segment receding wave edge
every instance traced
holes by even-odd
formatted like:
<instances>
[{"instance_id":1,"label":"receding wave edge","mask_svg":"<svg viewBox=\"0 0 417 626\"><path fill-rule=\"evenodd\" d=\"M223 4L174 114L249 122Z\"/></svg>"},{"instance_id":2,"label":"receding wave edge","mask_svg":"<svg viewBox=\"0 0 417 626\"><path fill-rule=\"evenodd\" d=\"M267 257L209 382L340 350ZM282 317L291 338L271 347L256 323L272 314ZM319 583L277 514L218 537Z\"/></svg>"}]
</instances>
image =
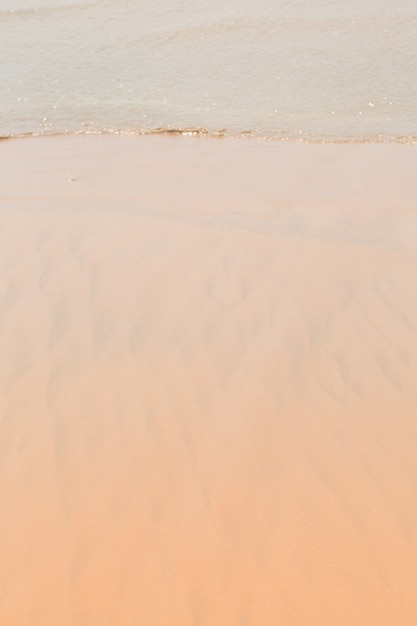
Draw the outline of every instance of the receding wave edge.
<instances>
[{"instance_id":1,"label":"receding wave edge","mask_svg":"<svg viewBox=\"0 0 417 626\"><path fill-rule=\"evenodd\" d=\"M304 132L280 131L268 132L252 130L236 130L223 129L215 130L199 127L158 127L149 129L118 129L114 128L92 129L85 129L73 131L44 131L16 133L0 135L0 141L15 138L52 136L99 135L142 136L154 135L208 137L214 138L255 139L261 139L271 141L286 141L308 143L379 143L417 145L417 135L400 135L378 134L355 135L317 134Z\"/></svg>"}]
</instances>

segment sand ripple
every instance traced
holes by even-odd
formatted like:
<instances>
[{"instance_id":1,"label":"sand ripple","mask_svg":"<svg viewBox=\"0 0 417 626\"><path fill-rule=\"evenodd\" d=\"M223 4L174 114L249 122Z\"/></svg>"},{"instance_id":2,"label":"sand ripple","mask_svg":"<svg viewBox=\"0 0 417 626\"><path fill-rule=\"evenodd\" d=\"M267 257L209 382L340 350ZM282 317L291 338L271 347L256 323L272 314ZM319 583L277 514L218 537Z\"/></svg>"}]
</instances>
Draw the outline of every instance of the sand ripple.
<instances>
[{"instance_id":1,"label":"sand ripple","mask_svg":"<svg viewBox=\"0 0 417 626\"><path fill-rule=\"evenodd\" d=\"M248 625L415 626L417 487L417 325L415 152L399 146L305 146L167 138L76 138L5 141L0 147L4 162L0 219L0 623L5 626L127 625L238 626Z\"/></svg>"}]
</instances>

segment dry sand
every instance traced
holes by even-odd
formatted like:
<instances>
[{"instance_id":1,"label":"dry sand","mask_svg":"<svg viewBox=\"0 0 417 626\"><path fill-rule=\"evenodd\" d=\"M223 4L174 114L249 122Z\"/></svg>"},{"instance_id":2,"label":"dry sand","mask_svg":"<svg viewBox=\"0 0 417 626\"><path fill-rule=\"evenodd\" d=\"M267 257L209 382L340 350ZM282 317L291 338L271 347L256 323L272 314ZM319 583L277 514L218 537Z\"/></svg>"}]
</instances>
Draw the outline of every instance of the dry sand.
<instances>
[{"instance_id":1,"label":"dry sand","mask_svg":"<svg viewBox=\"0 0 417 626\"><path fill-rule=\"evenodd\" d=\"M0 144L0 625L9 626L413 626L417 625L417 147L388 145L317 145L161 137L78 137L15 139Z\"/></svg>"}]
</instances>

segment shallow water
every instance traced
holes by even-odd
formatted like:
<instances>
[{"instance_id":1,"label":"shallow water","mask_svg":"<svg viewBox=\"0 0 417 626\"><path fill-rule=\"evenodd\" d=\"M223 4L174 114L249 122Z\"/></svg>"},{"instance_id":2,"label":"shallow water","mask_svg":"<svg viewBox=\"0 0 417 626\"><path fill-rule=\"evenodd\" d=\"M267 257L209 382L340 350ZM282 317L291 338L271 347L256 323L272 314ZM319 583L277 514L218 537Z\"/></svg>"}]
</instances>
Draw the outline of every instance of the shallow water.
<instances>
[{"instance_id":1,"label":"shallow water","mask_svg":"<svg viewBox=\"0 0 417 626\"><path fill-rule=\"evenodd\" d=\"M250 133L269 136L329 139L366 139L414 141L417 136L417 6L415 1L357 0L347 3L335 0L299 1L260 0L256 3L245 0L158 0L152 3L134 0L2 0L0 11L0 136L17 134L115 130L131 132L178 128L206 129L211 132Z\"/></svg>"}]
</instances>

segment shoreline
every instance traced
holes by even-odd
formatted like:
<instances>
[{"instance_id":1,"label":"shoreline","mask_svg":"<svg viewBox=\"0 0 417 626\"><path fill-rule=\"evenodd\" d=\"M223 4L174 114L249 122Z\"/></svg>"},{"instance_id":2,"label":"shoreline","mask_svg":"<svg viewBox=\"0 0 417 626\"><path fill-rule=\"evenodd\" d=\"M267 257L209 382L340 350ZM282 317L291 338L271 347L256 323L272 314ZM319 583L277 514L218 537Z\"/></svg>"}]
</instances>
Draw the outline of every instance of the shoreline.
<instances>
[{"instance_id":1,"label":"shoreline","mask_svg":"<svg viewBox=\"0 0 417 626\"><path fill-rule=\"evenodd\" d=\"M218 142L208 137L66 135L0 142L0 554L0 622L6 626L143 625L297 626L415 626L415 591L417 584L417 389L417 284L417 147L394 144L318 144L259 140Z\"/></svg>"},{"instance_id":2,"label":"shoreline","mask_svg":"<svg viewBox=\"0 0 417 626\"><path fill-rule=\"evenodd\" d=\"M70 131L61 131L57 130L33 132L25 132L6 135L0 135L0 141L14 139L51 137L96 136L144 137L153 136L169 136L198 137L214 139L235 140L253 140L278 143L285 142L295 143L348 145L375 144L402 145L417 146L417 135L396 135L380 133L375 134L353 135L344 134L340 135L333 134L323 135L301 131L269 131L218 129L213 129L202 127L165 127L129 129L113 129L109 128L97 129L82 129Z\"/></svg>"}]
</instances>

